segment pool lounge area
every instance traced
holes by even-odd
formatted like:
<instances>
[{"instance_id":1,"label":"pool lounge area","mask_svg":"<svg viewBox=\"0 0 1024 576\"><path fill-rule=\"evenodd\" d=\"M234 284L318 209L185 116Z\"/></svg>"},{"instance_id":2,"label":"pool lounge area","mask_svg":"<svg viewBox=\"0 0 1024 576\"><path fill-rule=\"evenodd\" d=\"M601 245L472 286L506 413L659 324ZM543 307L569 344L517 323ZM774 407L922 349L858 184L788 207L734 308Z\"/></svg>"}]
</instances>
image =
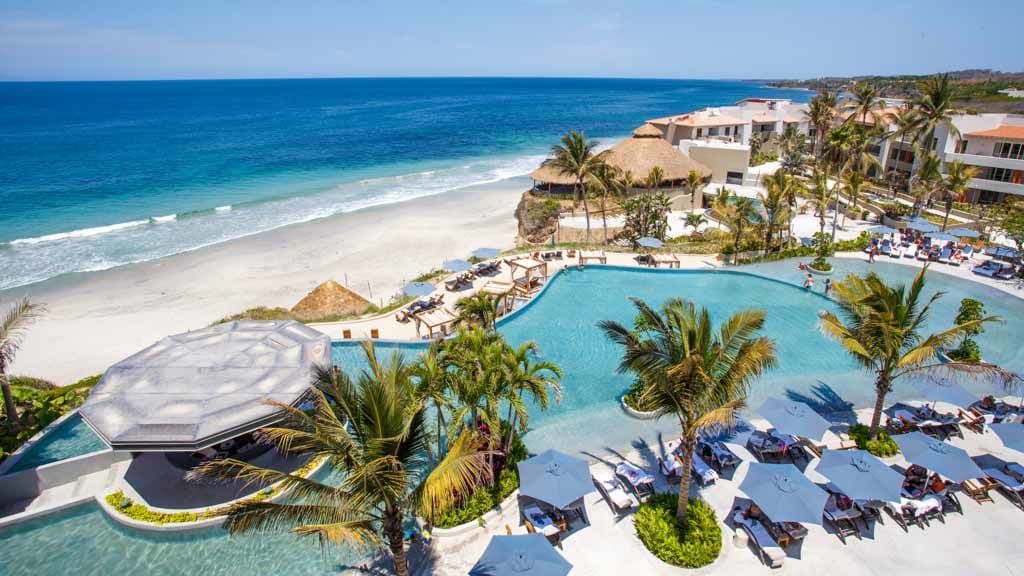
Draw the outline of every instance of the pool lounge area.
<instances>
[{"instance_id":1,"label":"pool lounge area","mask_svg":"<svg viewBox=\"0 0 1024 576\"><path fill-rule=\"evenodd\" d=\"M629 295L656 305L673 296L694 300L709 308L716 322L739 309L757 307L768 310L764 332L777 340L779 366L753 386L748 404L754 408L770 395L803 398L820 405L865 406L873 396L869 376L858 369L838 345L817 330L818 312L833 305L818 292L808 292L796 286L802 278L794 260L748 266L739 271L687 270L676 271L594 266L581 270L570 268L555 275L541 294L497 326L511 344L535 340L542 355L563 367L564 401L543 413L532 409L531 428L523 440L534 453L553 447L592 458L676 430L672 422L639 421L624 414L618 399L631 383L629 377L615 373L619 352L595 326L606 318L630 323L634 315ZM219 527L164 535L123 528L90 503L0 530L0 545L5 550L4 575L59 573L71 556L91 559L77 569L83 575L133 572L143 565L153 574L205 574L270 573L284 575L331 573L360 557L347 549L321 556L313 539L298 545L290 535L228 537ZM1024 318L1024 302L990 287L932 272L927 290L947 292L934 309L928 326L949 325L962 297L982 299L989 312L1012 321L991 327L978 340L988 359L1014 371L1024 369L1024 355L1019 348L1021 330L1012 320ZM79 418L70 418L26 453L18 469L76 455L103 444ZM361 353L355 341L332 343L333 361L350 374L361 368ZM890 282L909 282L918 269L882 262L872 266ZM378 342L378 353L419 354L427 344ZM834 278L869 270L864 261L836 259ZM912 388L898 386L890 401L914 397Z\"/></svg>"}]
</instances>

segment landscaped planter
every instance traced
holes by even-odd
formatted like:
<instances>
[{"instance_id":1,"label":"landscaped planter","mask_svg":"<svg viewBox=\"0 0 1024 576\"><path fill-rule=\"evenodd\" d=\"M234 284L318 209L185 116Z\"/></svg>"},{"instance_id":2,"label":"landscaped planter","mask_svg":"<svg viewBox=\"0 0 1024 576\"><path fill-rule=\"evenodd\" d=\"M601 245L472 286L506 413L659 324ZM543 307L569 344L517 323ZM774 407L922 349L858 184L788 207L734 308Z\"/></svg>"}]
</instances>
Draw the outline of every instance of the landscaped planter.
<instances>
[{"instance_id":1,"label":"landscaped planter","mask_svg":"<svg viewBox=\"0 0 1024 576\"><path fill-rule=\"evenodd\" d=\"M813 274L818 275L824 276L828 276L832 274L834 269L825 271L823 270L819 270L815 268L811 264L807 265L807 270Z\"/></svg>"},{"instance_id":2,"label":"landscaped planter","mask_svg":"<svg viewBox=\"0 0 1024 576\"><path fill-rule=\"evenodd\" d=\"M517 503L519 492L518 488L502 501L497 508L492 509L479 518L464 523L450 528L443 528L435 527L430 530L432 540L449 539L463 536L475 531L486 532L488 524L500 517ZM426 524L425 519L417 518L417 521L422 531ZM482 518L483 524L480 523Z\"/></svg>"},{"instance_id":3,"label":"landscaped planter","mask_svg":"<svg viewBox=\"0 0 1024 576\"><path fill-rule=\"evenodd\" d=\"M626 413L628 415L636 419L647 420L655 419L658 415L658 411L651 411L647 412L634 409L629 406L625 401L625 395L620 398L620 404L622 408Z\"/></svg>"}]
</instances>

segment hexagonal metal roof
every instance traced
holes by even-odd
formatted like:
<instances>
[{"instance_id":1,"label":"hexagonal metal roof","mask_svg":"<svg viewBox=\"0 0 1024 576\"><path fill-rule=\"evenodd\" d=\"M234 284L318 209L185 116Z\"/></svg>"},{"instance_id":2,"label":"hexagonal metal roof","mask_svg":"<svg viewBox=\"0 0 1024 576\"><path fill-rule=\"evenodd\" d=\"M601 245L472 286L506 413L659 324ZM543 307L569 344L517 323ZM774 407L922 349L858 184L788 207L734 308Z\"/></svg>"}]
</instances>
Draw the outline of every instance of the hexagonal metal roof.
<instances>
[{"instance_id":1,"label":"hexagonal metal roof","mask_svg":"<svg viewBox=\"0 0 1024 576\"><path fill-rule=\"evenodd\" d=\"M295 321L237 321L168 337L110 367L79 410L83 419L112 449L139 451L188 451L200 449L273 423L281 417L280 411L264 402L274 400L287 404L298 404L309 389L314 365L330 366L332 362L330 337Z\"/></svg>"}]
</instances>

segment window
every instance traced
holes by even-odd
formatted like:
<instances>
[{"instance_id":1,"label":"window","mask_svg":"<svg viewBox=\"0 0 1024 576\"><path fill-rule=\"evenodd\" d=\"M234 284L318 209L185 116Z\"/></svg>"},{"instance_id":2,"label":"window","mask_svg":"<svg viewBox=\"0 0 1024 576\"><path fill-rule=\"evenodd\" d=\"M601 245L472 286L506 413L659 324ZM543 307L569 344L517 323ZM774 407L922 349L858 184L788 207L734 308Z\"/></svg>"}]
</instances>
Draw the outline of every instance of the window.
<instances>
[{"instance_id":1,"label":"window","mask_svg":"<svg viewBox=\"0 0 1024 576\"><path fill-rule=\"evenodd\" d=\"M703 128L698 128L696 133L696 137L700 139L703 135Z\"/></svg>"},{"instance_id":2,"label":"window","mask_svg":"<svg viewBox=\"0 0 1024 576\"><path fill-rule=\"evenodd\" d=\"M1024 159L1024 144L1020 143L1000 142L995 143L994 156L1003 158Z\"/></svg>"},{"instance_id":3,"label":"window","mask_svg":"<svg viewBox=\"0 0 1024 576\"><path fill-rule=\"evenodd\" d=\"M956 146L955 153L962 154L966 153L967 148L968 144L968 140L959 140Z\"/></svg>"},{"instance_id":4,"label":"window","mask_svg":"<svg viewBox=\"0 0 1024 576\"><path fill-rule=\"evenodd\" d=\"M727 126L725 129L725 135L727 136L731 136L732 134L732 128L731 126Z\"/></svg>"},{"instance_id":5,"label":"window","mask_svg":"<svg viewBox=\"0 0 1024 576\"><path fill-rule=\"evenodd\" d=\"M1005 168L989 168L984 176L984 179L1001 182L1012 182L1013 170Z\"/></svg>"},{"instance_id":6,"label":"window","mask_svg":"<svg viewBox=\"0 0 1024 576\"><path fill-rule=\"evenodd\" d=\"M741 172L728 171L727 174L726 183L731 184L738 185L742 185L743 181L743 173Z\"/></svg>"}]
</instances>

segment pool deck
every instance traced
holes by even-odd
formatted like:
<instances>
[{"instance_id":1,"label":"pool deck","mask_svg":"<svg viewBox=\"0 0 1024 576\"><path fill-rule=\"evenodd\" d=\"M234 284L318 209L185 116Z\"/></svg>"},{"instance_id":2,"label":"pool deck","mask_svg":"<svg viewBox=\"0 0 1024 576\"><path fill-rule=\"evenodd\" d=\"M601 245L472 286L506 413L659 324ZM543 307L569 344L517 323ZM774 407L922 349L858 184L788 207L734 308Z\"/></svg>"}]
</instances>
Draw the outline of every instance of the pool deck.
<instances>
[{"instance_id":1,"label":"pool deck","mask_svg":"<svg viewBox=\"0 0 1024 576\"><path fill-rule=\"evenodd\" d=\"M637 538L630 512L616 517L598 492L584 499L591 524L577 529L564 538L562 554L575 567L571 574L604 575L753 574L807 575L916 574L1024 574L1024 552L1019 543L1024 512L993 490L993 503L980 504L958 493L964 512L947 514L944 523L933 520L928 528L910 527L906 533L887 516L883 525L875 523L859 537L850 536L845 545L825 527L808 525L809 534L802 543L789 547L783 566L775 571L766 567L746 544L734 546L733 529L726 521L737 499L745 497L738 491L738 479L727 473L709 488L693 488L690 494L706 500L715 510L723 531L723 549L716 563L699 570L687 570L667 565L651 555ZM505 533L507 525L517 534L526 532L519 520L518 506L512 506L503 516L461 538L434 541L430 563L416 573L449 576L465 575L482 553L491 536ZM591 465L592 472L610 468L626 459L649 470L658 478L658 491L672 490L657 472L656 456L662 456L659 438L637 438L632 449L621 453L610 447L601 461ZM965 439L952 439L951 443L966 450L973 457L989 454L1002 460L1016 460L1021 456L1002 447L993 433L976 434L965 430ZM855 414L862 423L868 420L871 412L862 409ZM728 441L743 446L749 431ZM902 456L886 459L887 463L906 466ZM754 420L753 427L764 429L766 422ZM810 472L812 480L824 482L814 471ZM806 466L813 469L816 459Z\"/></svg>"}]
</instances>

